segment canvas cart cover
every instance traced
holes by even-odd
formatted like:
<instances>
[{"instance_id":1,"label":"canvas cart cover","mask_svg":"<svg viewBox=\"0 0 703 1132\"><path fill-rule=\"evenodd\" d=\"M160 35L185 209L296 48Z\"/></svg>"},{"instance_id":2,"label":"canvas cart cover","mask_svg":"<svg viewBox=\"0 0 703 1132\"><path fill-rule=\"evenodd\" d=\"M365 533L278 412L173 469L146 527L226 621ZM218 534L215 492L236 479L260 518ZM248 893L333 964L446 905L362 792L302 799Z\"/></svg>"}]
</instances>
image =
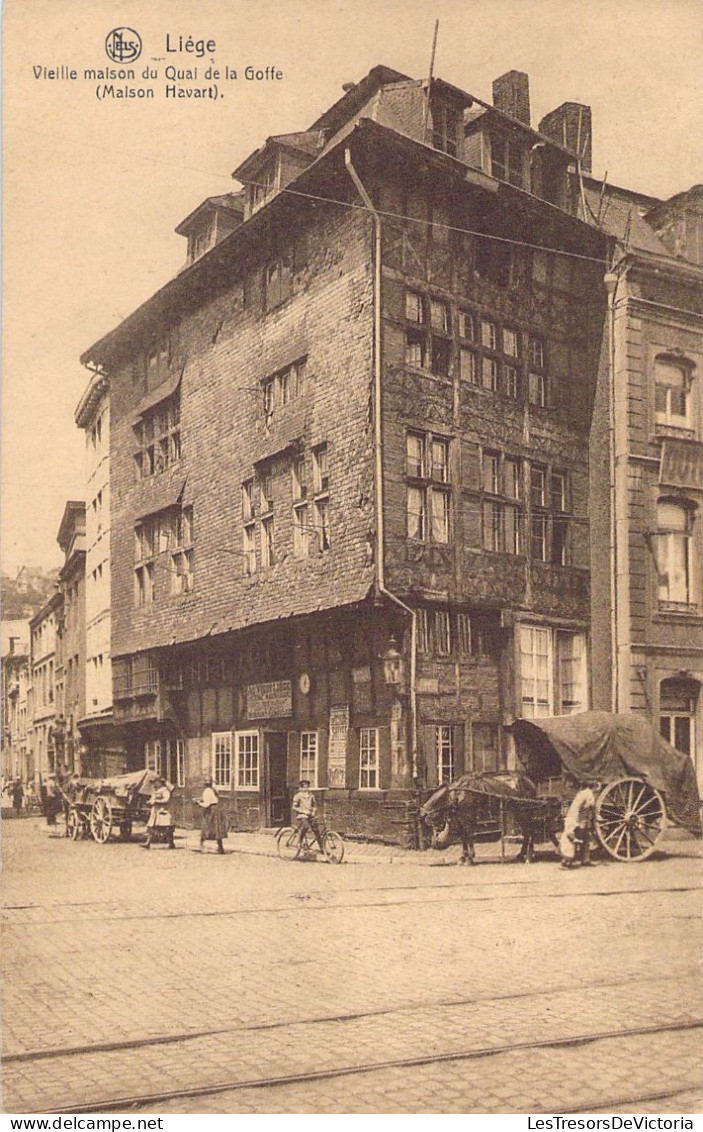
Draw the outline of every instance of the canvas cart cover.
<instances>
[{"instance_id":1,"label":"canvas cart cover","mask_svg":"<svg viewBox=\"0 0 703 1132\"><path fill-rule=\"evenodd\" d=\"M633 776L646 780L664 796L668 815L672 821L701 836L700 805L694 768L690 758L678 751L663 739L643 717L630 714L614 714L603 712L584 712L571 715L516 721L512 728L520 755L530 777L539 782L547 776L539 771L553 751L565 769L581 782L598 782L604 784L620 777Z\"/></svg>"},{"instance_id":2,"label":"canvas cart cover","mask_svg":"<svg viewBox=\"0 0 703 1132\"><path fill-rule=\"evenodd\" d=\"M148 797L152 794L157 774L151 770L142 769L128 774L99 779L76 779L73 784L74 787L93 795L97 793L101 794L112 793L117 798L126 798L136 794Z\"/></svg>"}]
</instances>

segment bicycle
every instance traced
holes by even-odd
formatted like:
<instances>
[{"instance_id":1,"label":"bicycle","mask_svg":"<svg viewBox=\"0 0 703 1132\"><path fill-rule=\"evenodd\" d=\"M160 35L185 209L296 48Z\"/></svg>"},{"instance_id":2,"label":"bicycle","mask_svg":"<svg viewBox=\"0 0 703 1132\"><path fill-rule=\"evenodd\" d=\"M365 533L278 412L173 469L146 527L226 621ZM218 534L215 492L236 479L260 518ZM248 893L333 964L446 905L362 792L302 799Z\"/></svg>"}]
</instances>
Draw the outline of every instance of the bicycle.
<instances>
[{"instance_id":1,"label":"bicycle","mask_svg":"<svg viewBox=\"0 0 703 1132\"><path fill-rule=\"evenodd\" d=\"M278 855L285 860L295 860L299 858L315 858L320 850L314 833L307 824L300 828L296 827L283 827L277 831L276 842ZM337 832L320 827L320 832L322 844L322 851L329 864L340 864L343 860L345 848L343 838Z\"/></svg>"}]
</instances>

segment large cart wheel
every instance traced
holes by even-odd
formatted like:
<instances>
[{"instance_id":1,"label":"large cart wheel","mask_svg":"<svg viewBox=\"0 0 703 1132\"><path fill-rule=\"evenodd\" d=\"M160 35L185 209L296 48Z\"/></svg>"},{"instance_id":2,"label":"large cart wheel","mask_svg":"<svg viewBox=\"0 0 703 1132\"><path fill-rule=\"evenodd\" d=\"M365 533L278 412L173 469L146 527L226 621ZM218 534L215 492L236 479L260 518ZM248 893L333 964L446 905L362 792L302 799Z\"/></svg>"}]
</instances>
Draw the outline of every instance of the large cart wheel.
<instances>
[{"instance_id":1,"label":"large cart wheel","mask_svg":"<svg viewBox=\"0 0 703 1132\"><path fill-rule=\"evenodd\" d=\"M276 841L278 855L285 860L294 860L300 855L302 846L297 828L285 827L277 834Z\"/></svg>"},{"instance_id":2,"label":"large cart wheel","mask_svg":"<svg viewBox=\"0 0 703 1132\"><path fill-rule=\"evenodd\" d=\"M78 813L74 807L71 807L68 812L66 820L67 836L74 840L78 840L81 836L83 823Z\"/></svg>"},{"instance_id":3,"label":"large cart wheel","mask_svg":"<svg viewBox=\"0 0 703 1132\"><path fill-rule=\"evenodd\" d=\"M609 783L598 796L595 812L595 829L598 840L608 854L617 860L627 862L644 860L653 852L666 824L665 806L660 793L648 783L638 778L622 778Z\"/></svg>"},{"instance_id":4,"label":"large cart wheel","mask_svg":"<svg viewBox=\"0 0 703 1132\"><path fill-rule=\"evenodd\" d=\"M109 802L104 798L99 797L94 801L90 814L90 829L93 837L96 842L103 844L107 842L110 835L112 824L112 811Z\"/></svg>"}]
</instances>

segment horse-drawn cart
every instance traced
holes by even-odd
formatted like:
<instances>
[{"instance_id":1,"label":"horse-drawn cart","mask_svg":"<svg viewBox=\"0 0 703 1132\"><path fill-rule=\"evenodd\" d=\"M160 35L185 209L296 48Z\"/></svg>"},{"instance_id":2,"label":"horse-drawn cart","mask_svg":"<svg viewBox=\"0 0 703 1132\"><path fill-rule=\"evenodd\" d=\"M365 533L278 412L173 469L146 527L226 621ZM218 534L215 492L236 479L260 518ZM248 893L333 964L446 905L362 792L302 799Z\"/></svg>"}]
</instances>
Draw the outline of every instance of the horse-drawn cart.
<instances>
[{"instance_id":1,"label":"horse-drawn cart","mask_svg":"<svg viewBox=\"0 0 703 1132\"><path fill-rule=\"evenodd\" d=\"M701 836L701 814L694 768L690 758L673 748L641 716L600 712L585 712L572 715L516 721L512 726L518 755L528 777L535 783L538 797L560 803L563 810L567 807L575 791L573 783L594 786L596 796L594 831L599 844L615 861L630 862L645 860L654 851L668 823L681 826L697 836Z\"/></svg>"},{"instance_id":2,"label":"horse-drawn cart","mask_svg":"<svg viewBox=\"0 0 703 1132\"><path fill-rule=\"evenodd\" d=\"M522 770L469 774L436 790L420 808L420 820L430 827L433 847L443 848L459 838L463 846L462 862L474 863L474 843L486 814L492 812L499 822L503 859L505 838L509 824L516 825L522 834L522 847L518 859L531 860L535 842L556 841L567 811L580 787L590 786L595 792L594 830L599 844L615 860L626 862L642 861L652 854L668 823L680 826L701 837L700 803L692 761L669 744L640 716L585 711L574 715L515 721L511 728Z\"/></svg>"},{"instance_id":3,"label":"horse-drawn cart","mask_svg":"<svg viewBox=\"0 0 703 1132\"><path fill-rule=\"evenodd\" d=\"M62 790L66 807L66 833L74 840L91 837L100 844L106 843L115 829L125 841L131 836L133 824L148 821L151 807L150 800L155 788L156 774L149 770L141 770L134 773L103 779L72 779Z\"/></svg>"}]
</instances>

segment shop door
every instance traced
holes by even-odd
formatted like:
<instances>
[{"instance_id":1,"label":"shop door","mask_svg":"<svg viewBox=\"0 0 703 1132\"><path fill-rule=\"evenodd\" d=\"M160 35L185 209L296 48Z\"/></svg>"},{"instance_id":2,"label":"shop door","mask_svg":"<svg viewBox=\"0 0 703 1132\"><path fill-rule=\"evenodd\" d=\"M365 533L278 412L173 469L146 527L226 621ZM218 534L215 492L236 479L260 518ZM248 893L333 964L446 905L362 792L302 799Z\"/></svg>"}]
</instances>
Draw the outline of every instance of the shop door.
<instances>
[{"instance_id":1,"label":"shop door","mask_svg":"<svg viewBox=\"0 0 703 1132\"><path fill-rule=\"evenodd\" d=\"M287 783L287 732L273 732L264 734L266 765L266 802L267 824L272 827L290 824L290 801Z\"/></svg>"}]
</instances>

